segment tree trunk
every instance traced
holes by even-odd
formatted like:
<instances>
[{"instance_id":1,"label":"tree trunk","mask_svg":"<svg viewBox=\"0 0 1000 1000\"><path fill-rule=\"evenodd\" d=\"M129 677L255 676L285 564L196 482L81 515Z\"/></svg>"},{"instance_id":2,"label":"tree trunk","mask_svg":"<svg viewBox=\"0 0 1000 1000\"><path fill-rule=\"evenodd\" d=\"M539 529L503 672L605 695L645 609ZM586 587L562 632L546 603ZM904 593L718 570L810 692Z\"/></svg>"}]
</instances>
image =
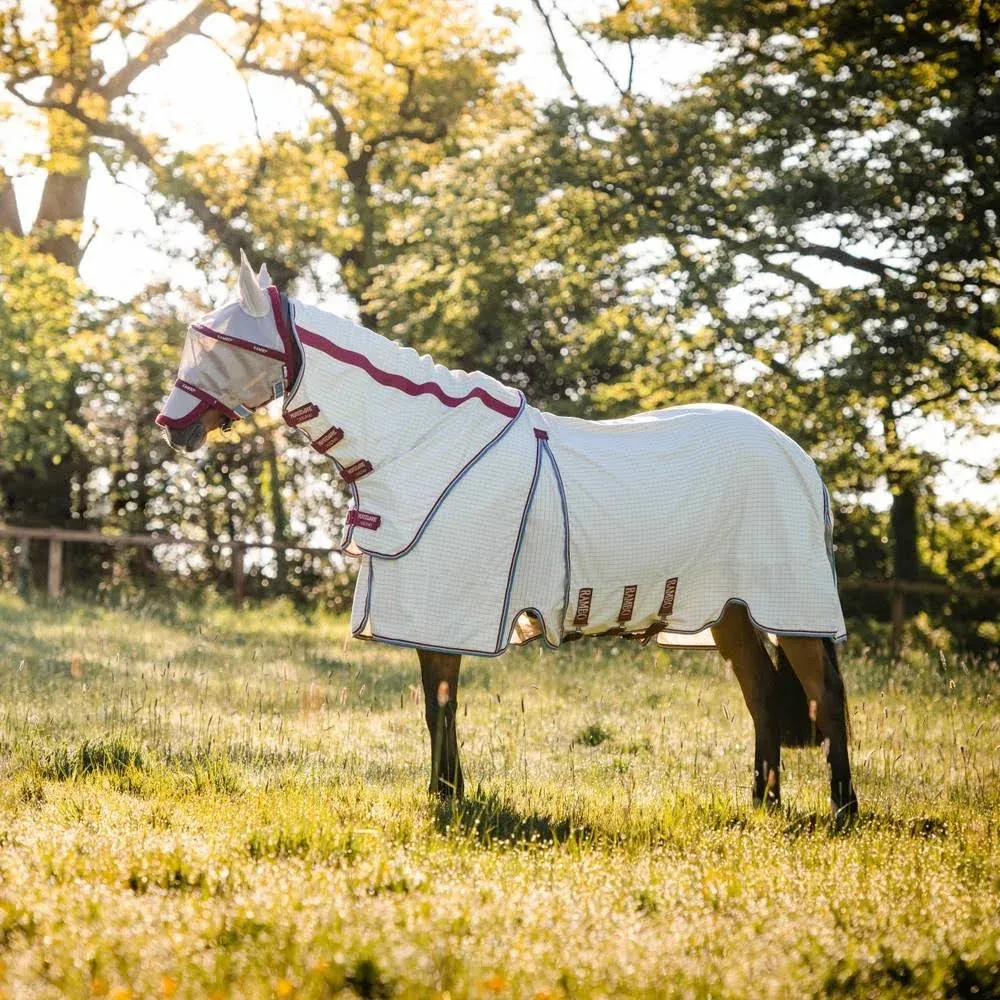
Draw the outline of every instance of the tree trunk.
<instances>
[{"instance_id":1,"label":"tree trunk","mask_svg":"<svg viewBox=\"0 0 1000 1000\"><path fill-rule=\"evenodd\" d=\"M893 550L893 575L896 580L914 580L918 578L920 570L918 547L919 526L918 521L918 493L914 484L905 484L894 489L890 514Z\"/></svg>"},{"instance_id":2,"label":"tree trunk","mask_svg":"<svg viewBox=\"0 0 1000 1000\"><path fill-rule=\"evenodd\" d=\"M6 173L0 169L0 233L9 232L16 236L22 236L23 232L20 220L15 193L12 183Z\"/></svg>"},{"instance_id":3,"label":"tree trunk","mask_svg":"<svg viewBox=\"0 0 1000 1000\"><path fill-rule=\"evenodd\" d=\"M81 244L85 198L90 175L89 160L91 137L86 127L61 111L50 111L48 115L49 123L49 148L52 161L58 169L51 168L46 179L34 230L39 237L39 248L63 264L78 269L82 254ZM49 96L55 96L65 85L54 81L49 90Z\"/></svg>"},{"instance_id":4,"label":"tree trunk","mask_svg":"<svg viewBox=\"0 0 1000 1000\"><path fill-rule=\"evenodd\" d=\"M883 412L884 435L889 466L887 477L892 498L890 512L893 578L895 582L916 580L920 573L920 563L918 546L919 530L919 473L905 466L902 460L903 450L898 434L895 417L890 403ZM907 596L899 589L892 592L892 657L895 661L900 655L904 628L909 609Z\"/></svg>"}]
</instances>

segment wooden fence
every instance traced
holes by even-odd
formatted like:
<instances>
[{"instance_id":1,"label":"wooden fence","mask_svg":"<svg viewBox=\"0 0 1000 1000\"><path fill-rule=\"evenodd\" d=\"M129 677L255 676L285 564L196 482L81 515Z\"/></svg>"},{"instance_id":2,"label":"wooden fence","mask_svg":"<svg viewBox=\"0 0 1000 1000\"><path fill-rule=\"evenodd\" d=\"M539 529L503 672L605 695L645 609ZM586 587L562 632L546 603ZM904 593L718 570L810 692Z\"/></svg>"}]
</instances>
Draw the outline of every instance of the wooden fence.
<instances>
[{"instance_id":1,"label":"wooden fence","mask_svg":"<svg viewBox=\"0 0 1000 1000\"><path fill-rule=\"evenodd\" d=\"M237 608L243 607L246 589L246 554L248 550L293 551L316 555L329 555L340 550L334 548L244 541L199 541L166 534L112 534L70 529L23 527L0 524L0 538L10 538L24 541L39 540L48 542L47 593L50 599L59 599L63 589L63 551L66 542L121 547L138 547L153 548L161 546L195 549L230 551L234 601ZM30 547L22 544L19 555L19 563L22 579L28 580L30 568Z\"/></svg>"},{"instance_id":2,"label":"wooden fence","mask_svg":"<svg viewBox=\"0 0 1000 1000\"><path fill-rule=\"evenodd\" d=\"M37 527L23 527L0 524L0 538L48 541L47 592L50 599L59 599L63 589L63 550L65 542L118 546L156 547L167 546L196 549L219 549L230 552L234 603L237 609L243 607L246 591L246 552L251 549L303 553L328 556L341 550L335 548L243 541L200 541L164 534L108 534L91 531ZM892 633L892 656L896 658L901 648L906 615L906 595L919 595L1000 599L1000 588L980 588L958 587L927 581L855 579L841 579L838 584L841 592L864 591L890 594ZM30 546L21 545L19 559L20 575L25 582L29 577Z\"/></svg>"}]
</instances>

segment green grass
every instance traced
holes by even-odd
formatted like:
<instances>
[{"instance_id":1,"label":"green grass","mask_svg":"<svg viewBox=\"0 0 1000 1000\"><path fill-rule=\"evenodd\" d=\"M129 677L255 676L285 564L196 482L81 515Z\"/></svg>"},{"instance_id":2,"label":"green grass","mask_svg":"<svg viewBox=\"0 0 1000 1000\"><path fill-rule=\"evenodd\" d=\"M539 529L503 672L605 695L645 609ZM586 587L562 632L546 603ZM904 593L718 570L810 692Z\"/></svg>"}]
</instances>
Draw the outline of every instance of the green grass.
<instances>
[{"instance_id":1,"label":"green grass","mask_svg":"<svg viewBox=\"0 0 1000 1000\"><path fill-rule=\"evenodd\" d=\"M716 656L666 653L604 643L578 643L558 653L527 649L496 660L466 660L458 720L469 800L459 809L435 806L425 795L430 759L415 654L346 640L344 623L319 617L307 623L279 605L238 615L218 608L161 615L105 611L83 605L48 611L0 594L0 993L6 997L563 997L1000 997L1000 684L996 670L969 674L948 659L891 668L859 651L843 664L852 696L853 756L863 811L855 830L840 836L829 829L825 764L818 749L785 752L784 812L764 816L750 807L751 727L737 687Z\"/></svg>"}]
</instances>

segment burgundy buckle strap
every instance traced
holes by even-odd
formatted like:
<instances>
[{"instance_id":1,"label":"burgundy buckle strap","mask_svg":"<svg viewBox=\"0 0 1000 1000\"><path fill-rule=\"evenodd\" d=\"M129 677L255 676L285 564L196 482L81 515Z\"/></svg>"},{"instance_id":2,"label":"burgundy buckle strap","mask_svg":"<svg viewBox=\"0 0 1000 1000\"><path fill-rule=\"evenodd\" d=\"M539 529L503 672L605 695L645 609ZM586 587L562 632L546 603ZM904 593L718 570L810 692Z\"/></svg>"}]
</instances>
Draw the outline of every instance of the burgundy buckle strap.
<instances>
[{"instance_id":1,"label":"burgundy buckle strap","mask_svg":"<svg viewBox=\"0 0 1000 1000\"><path fill-rule=\"evenodd\" d=\"M660 617L667 617L671 615L673 611L678 581L678 577L668 578L665 585L664 596L658 613Z\"/></svg>"},{"instance_id":2,"label":"burgundy buckle strap","mask_svg":"<svg viewBox=\"0 0 1000 1000\"><path fill-rule=\"evenodd\" d=\"M578 598L576 613L573 620L574 626L584 626L588 624L590 614L593 592L593 588L580 588Z\"/></svg>"},{"instance_id":3,"label":"burgundy buckle strap","mask_svg":"<svg viewBox=\"0 0 1000 1000\"><path fill-rule=\"evenodd\" d=\"M337 427L332 427L312 441L312 447L321 454L325 454L343 439L344 433L342 429Z\"/></svg>"},{"instance_id":4,"label":"burgundy buckle strap","mask_svg":"<svg viewBox=\"0 0 1000 1000\"><path fill-rule=\"evenodd\" d=\"M621 623L627 622L632 618L634 609L637 592L637 585L628 585L624 587L623 596L621 607L617 620Z\"/></svg>"},{"instance_id":5,"label":"burgundy buckle strap","mask_svg":"<svg viewBox=\"0 0 1000 1000\"><path fill-rule=\"evenodd\" d=\"M341 470L341 477L348 483L353 483L373 470L372 464L367 459L361 459L346 467Z\"/></svg>"},{"instance_id":6,"label":"burgundy buckle strap","mask_svg":"<svg viewBox=\"0 0 1000 1000\"><path fill-rule=\"evenodd\" d=\"M313 403L308 403L289 411L284 414L284 420L289 426L296 427L305 422L319 415L319 408Z\"/></svg>"},{"instance_id":7,"label":"burgundy buckle strap","mask_svg":"<svg viewBox=\"0 0 1000 1000\"><path fill-rule=\"evenodd\" d=\"M381 521L380 515L375 514L368 512L359 510L355 508L350 510L347 517L347 524L370 530L376 530L380 527Z\"/></svg>"}]
</instances>

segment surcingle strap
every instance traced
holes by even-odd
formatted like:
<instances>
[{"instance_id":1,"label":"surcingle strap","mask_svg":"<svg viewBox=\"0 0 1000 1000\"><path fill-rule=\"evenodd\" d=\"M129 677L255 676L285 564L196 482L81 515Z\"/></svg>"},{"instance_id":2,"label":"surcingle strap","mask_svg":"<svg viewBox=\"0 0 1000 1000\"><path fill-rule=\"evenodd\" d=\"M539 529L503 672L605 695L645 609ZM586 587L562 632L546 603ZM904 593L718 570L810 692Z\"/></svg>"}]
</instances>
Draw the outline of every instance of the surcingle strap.
<instances>
[{"instance_id":1,"label":"surcingle strap","mask_svg":"<svg viewBox=\"0 0 1000 1000\"><path fill-rule=\"evenodd\" d=\"M325 454L343 439L344 433L342 429L337 427L332 427L312 441L312 447L321 454Z\"/></svg>"},{"instance_id":2,"label":"surcingle strap","mask_svg":"<svg viewBox=\"0 0 1000 1000\"><path fill-rule=\"evenodd\" d=\"M632 617L638 588L637 585L628 585L624 587L622 603L617 619L621 623L629 621Z\"/></svg>"},{"instance_id":3,"label":"surcingle strap","mask_svg":"<svg viewBox=\"0 0 1000 1000\"><path fill-rule=\"evenodd\" d=\"M341 470L341 475L345 482L349 483L353 483L373 470L372 464L367 459L361 459L346 467Z\"/></svg>"},{"instance_id":4,"label":"surcingle strap","mask_svg":"<svg viewBox=\"0 0 1000 1000\"><path fill-rule=\"evenodd\" d=\"M581 588L579 592L576 613L572 623L576 626L584 626L588 624L590 614L593 592L593 588Z\"/></svg>"},{"instance_id":5,"label":"surcingle strap","mask_svg":"<svg viewBox=\"0 0 1000 1000\"><path fill-rule=\"evenodd\" d=\"M667 580L665 585L664 596L658 613L660 617L667 617L672 614L675 600L678 578L674 577Z\"/></svg>"},{"instance_id":6,"label":"surcingle strap","mask_svg":"<svg viewBox=\"0 0 1000 1000\"><path fill-rule=\"evenodd\" d=\"M313 403L308 403L288 411L284 415L284 420L289 426L296 427L305 422L319 415L319 409L317 405Z\"/></svg>"},{"instance_id":7,"label":"surcingle strap","mask_svg":"<svg viewBox=\"0 0 1000 1000\"><path fill-rule=\"evenodd\" d=\"M375 514L368 512L359 510L355 508L350 510L347 517L347 524L370 530L376 530L380 527L381 521L380 515Z\"/></svg>"}]
</instances>

